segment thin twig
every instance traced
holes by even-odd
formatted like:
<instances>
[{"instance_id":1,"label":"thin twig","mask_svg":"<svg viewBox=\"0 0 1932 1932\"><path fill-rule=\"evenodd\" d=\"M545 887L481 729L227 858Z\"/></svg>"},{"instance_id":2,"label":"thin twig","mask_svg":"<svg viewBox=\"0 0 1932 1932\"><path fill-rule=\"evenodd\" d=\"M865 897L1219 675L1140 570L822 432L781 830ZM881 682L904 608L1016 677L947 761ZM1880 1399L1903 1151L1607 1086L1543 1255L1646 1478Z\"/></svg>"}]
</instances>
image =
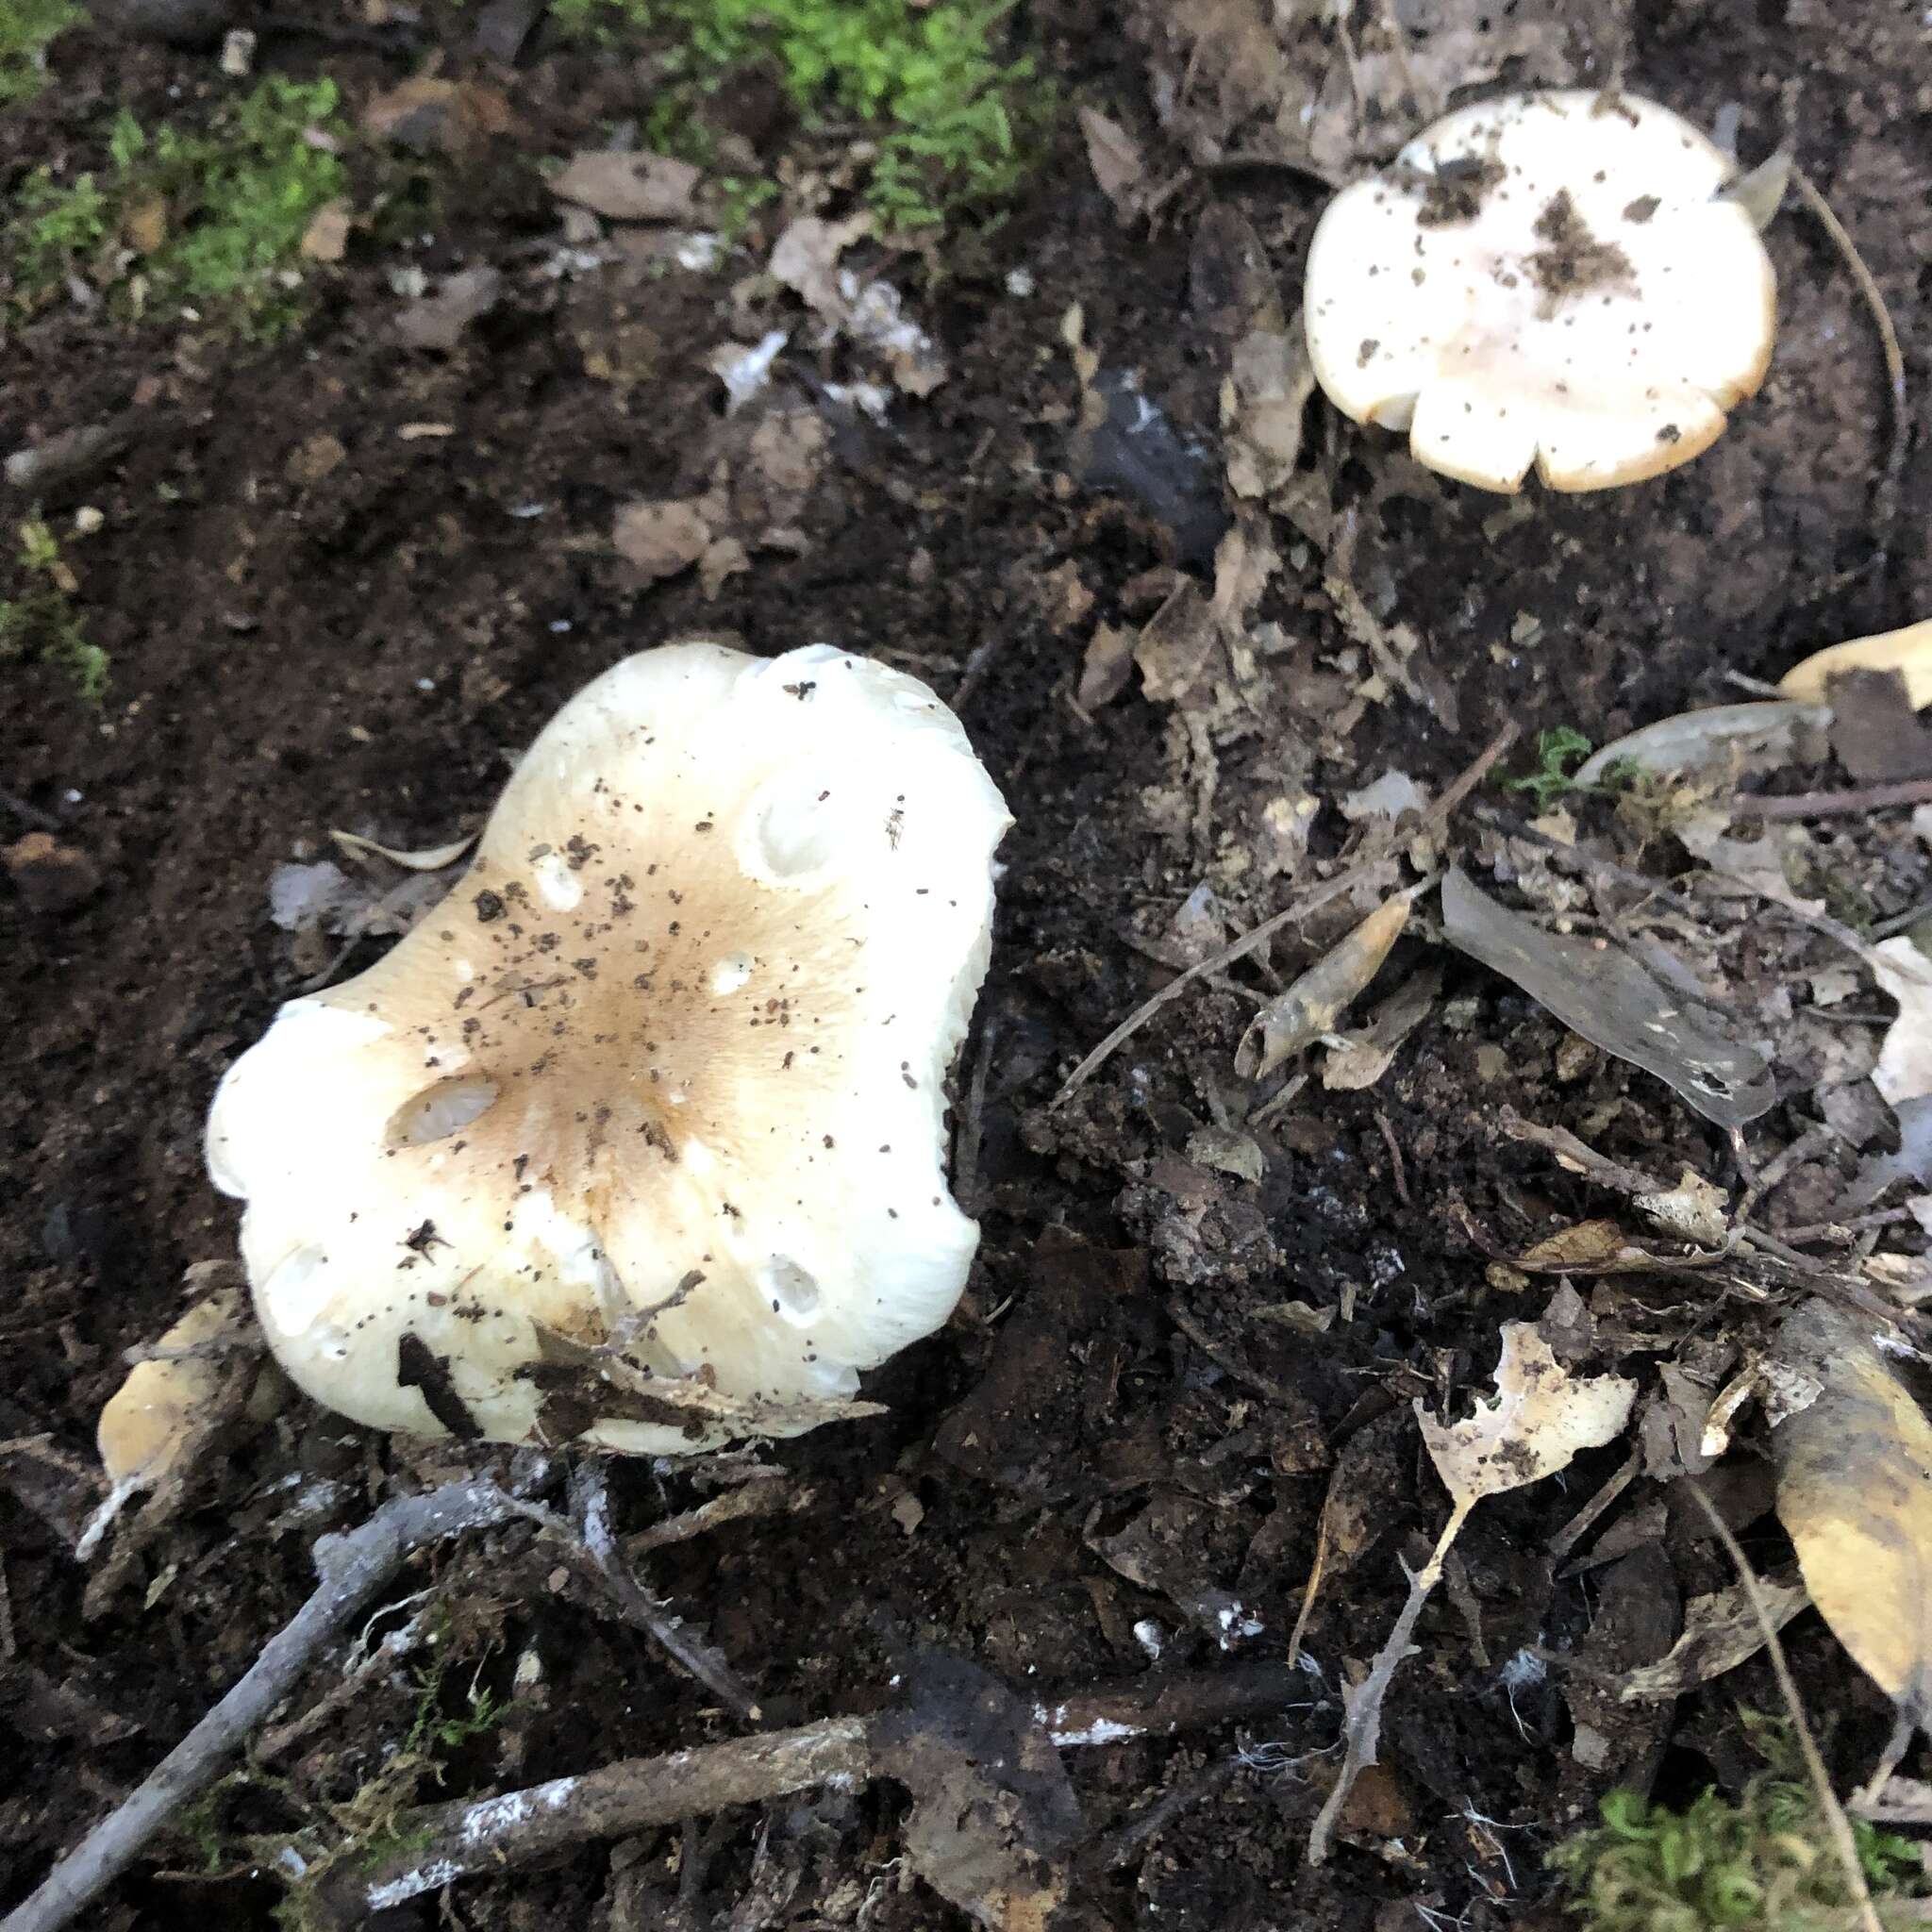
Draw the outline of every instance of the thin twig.
<instances>
[{"instance_id":1,"label":"thin twig","mask_svg":"<svg viewBox=\"0 0 1932 1932\"><path fill-rule=\"evenodd\" d=\"M1850 1824L1834 1791L1810 1728L1774 1623L1761 1592L1758 1578L1729 1525L1694 1480L1688 1487L1730 1557L1761 1634L1802 1752L1819 1807L1857 1909L1862 1932L1883 1932L1869 1890Z\"/></svg>"},{"instance_id":2,"label":"thin twig","mask_svg":"<svg viewBox=\"0 0 1932 1932\"><path fill-rule=\"evenodd\" d=\"M874 1728L897 1713L875 1718L838 1717L795 1729L763 1733L648 1758L622 1760L598 1770L485 1799L413 1807L394 1820L395 1838L408 1848L368 1867L347 1859L327 1868L303 1900L313 1924L348 1927L469 1874L500 1872L588 1840L628 1836L735 1806L768 1801L832 1780L865 1781L875 1775ZM1034 1713L1057 1745L1074 1749L1280 1711L1300 1681L1299 1674L1279 1664L1167 1680L1153 1696L1141 1689L1089 1690Z\"/></svg>"},{"instance_id":3,"label":"thin twig","mask_svg":"<svg viewBox=\"0 0 1932 1932\"><path fill-rule=\"evenodd\" d=\"M1910 1208L1901 1207L1788 1228L1783 1231L1783 1239L1789 1243L1833 1239L1847 1239L1855 1234L1896 1224L1915 1222L1918 1218Z\"/></svg>"},{"instance_id":4,"label":"thin twig","mask_svg":"<svg viewBox=\"0 0 1932 1932\"><path fill-rule=\"evenodd\" d=\"M1220 971L1249 954L1286 925L1301 922L1324 906L1353 891L1388 860L1384 855L1348 866L1218 952L1186 970L1138 1008L1078 1063L1049 1105L1053 1109L1062 1106L1122 1044L1193 982ZM1422 816L1419 832L1439 830L1514 742L1520 729L1512 720L1500 729L1474 761Z\"/></svg>"},{"instance_id":5,"label":"thin twig","mask_svg":"<svg viewBox=\"0 0 1932 1932\"><path fill-rule=\"evenodd\" d=\"M1822 193L1801 168L1792 166L1790 178L1807 207L1839 250L1871 314L1879 338L1888 384L1891 431L1885 459L1874 487L1871 519L1874 539L1874 569L1882 574L1888 558L1891 534L1896 523L1910 425L1904 361L1897 335L1883 294L1852 239Z\"/></svg>"},{"instance_id":6,"label":"thin twig","mask_svg":"<svg viewBox=\"0 0 1932 1932\"><path fill-rule=\"evenodd\" d=\"M1738 818L1769 821L1801 820L1866 814L1890 808L1932 803L1932 780L1922 779L1870 786L1858 789L1779 796L1740 795L1732 804Z\"/></svg>"},{"instance_id":7,"label":"thin twig","mask_svg":"<svg viewBox=\"0 0 1932 1932\"><path fill-rule=\"evenodd\" d=\"M1406 1209L1412 1207L1403 1157L1393 1129L1386 1114L1378 1109L1374 1113L1374 1117L1390 1157L1391 1164L1391 1177L1399 1203Z\"/></svg>"},{"instance_id":8,"label":"thin twig","mask_svg":"<svg viewBox=\"0 0 1932 1932\"><path fill-rule=\"evenodd\" d=\"M131 1794L58 1863L35 1892L0 1922L0 1932L57 1932L131 1864L169 1819L217 1781L226 1761L289 1692L321 1649L347 1624L416 1551L458 1534L492 1526L526 1512L527 1506L486 1479L471 1479L388 1502L357 1529L318 1539L313 1554L321 1583L295 1616L268 1642L248 1671Z\"/></svg>"},{"instance_id":9,"label":"thin twig","mask_svg":"<svg viewBox=\"0 0 1932 1932\"><path fill-rule=\"evenodd\" d=\"M693 1508L658 1521L622 1540L621 1550L632 1561L657 1549L691 1540L733 1522L779 1513L791 1513L806 1509L814 1500L816 1491L787 1477L745 1482Z\"/></svg>"},{"instance_id":10,"label":"thin twig","mask_svg":"<svg viewBox=\"0 0 1932 1932\"><path fill-rule=\"evenodd\" d=\"M1307 1856L1308 1864L1321 1865L1328 1857L1333 1835L1346 1802L1362 1771L1376 1763L1382 1710L1387 1690L1402 1661L1406 1658L1420 1613L1442 1574L1447 1556L1475 1500L1472 1497L1457 1501L1427 1563L1409 1577L1409 1591L1387 1641L1376 1654L1365 1679L1344 1691L1343 1760L1336 1781L1319 1811L1311 1830Z\"/></svg>"},{"instance_id":11,"label":"thin twig","mask_svg":"<svg viewBox=\"0 0 1932 1932\"><path fill-rule=\"evenodd\" d=\"M1512 1140L1541 1147L1556 1157L1559 1163L1578 1168L1598 1186L1634 1197L1667 1192L1667 1186L1651 1175L1603 1156L1567 1129L1545 1127L1524 1119L1507 1105L1498 1111L1497 1123L1503 1132Z\"/></svg>"},{"instance_id":12,"label":"thin twig","mask_svg":"<svg viewBox=\"0 0 1932 1932\"><path fill-rule=\"evenodd\" d=\"M754 1697L721 1656L684 1625L682 1620L641 1587L618 1548L609 1519L608 1481L601 1465L591 1465L581 1473L578 1484L582 1544L598 1570L625 1620L646 1633L660 1649L748 1724L761 1723L762 1713Z\"/></svg>"},{"instance_id":13,"label":"thin twig","mask_svg":"<svg viewBox=\"0 0 1932 1932\"><path fill-rule=\"evenodd\" d=\"M1549 1541L1547 1546L1552 1557L1560 1563L1641 1471L1642 1450L1635 1446L1623 1465L1605 1481L1591 1497Z\"/></svg>"}]
</instances>

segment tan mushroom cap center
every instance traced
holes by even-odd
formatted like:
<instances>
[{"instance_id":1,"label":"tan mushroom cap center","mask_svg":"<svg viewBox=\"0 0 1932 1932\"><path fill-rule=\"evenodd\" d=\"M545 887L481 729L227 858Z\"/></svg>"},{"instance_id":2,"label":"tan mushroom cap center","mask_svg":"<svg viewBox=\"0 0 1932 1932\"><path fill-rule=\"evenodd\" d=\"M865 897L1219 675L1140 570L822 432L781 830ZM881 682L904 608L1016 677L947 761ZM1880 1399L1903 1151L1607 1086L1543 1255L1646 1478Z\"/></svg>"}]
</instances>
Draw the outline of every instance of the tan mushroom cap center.
<instances>
[{"instance_id":1,"label":"tan mushroom cap center","mask_svg":"<svg viewBox=\"0 0 1932 1932\"><path fill-rule=\"evenodd\" d=\"M391 1157L408 1162L461 1140L469 1172L494 1172L508 1194L551 1189L581 1202L593 1224L667 1167L729 1168L756 1155L744 1139L748 1120L777 1132L769 1106L746 1108L741 1096L754 1089L783 1091L802 1118L841 1082L845 1056L837 1037L865 989L851 971L862 942L841 913L841 894L786 891L742 876L723 836L712 863L626 865L588 835L560 850L534 849L516 876L486 854L433 920L438 947L391 955L408 986L387 983L382 964L355 983L357 1007L392 1021L406 1011L422 1044L424 1087L391 1112L385 1138Z\"/></svg>"}]
</instances>

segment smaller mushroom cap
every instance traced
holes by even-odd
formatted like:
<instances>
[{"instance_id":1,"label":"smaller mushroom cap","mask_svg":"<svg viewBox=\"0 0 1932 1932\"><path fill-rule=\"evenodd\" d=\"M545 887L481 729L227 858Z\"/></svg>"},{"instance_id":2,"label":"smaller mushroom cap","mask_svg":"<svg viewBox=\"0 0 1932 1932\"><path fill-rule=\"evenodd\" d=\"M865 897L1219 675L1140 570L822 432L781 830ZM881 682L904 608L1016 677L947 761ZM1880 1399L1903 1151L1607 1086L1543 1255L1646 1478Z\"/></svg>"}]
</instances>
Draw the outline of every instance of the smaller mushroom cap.
<instances>
[{"instance_id":1,"label":"smaller mushroom cap","mask_svg":"<svg viewBox=\"0 0 1932 1932\"><path fill-rule=\"evenodd\" d=\"M1449 114L1407 144L1391 169L1341 191L1324 212L1309 249L1303 302L1312 370L1328 398L1354 421L1409 430L1412 454L1424 466L1482 488L1513 492L1533 464L1546 486L1575 492L1657 476L1702 453L1724 430L1729 407L1757 391L1768 368L1775 328L1774 272L1746 208L1720 192L1733 173L1730 160L1690 123L1649 100L1577 90L1505 95Z\"/></svg>"},{"instance_id":2,"label":"smaller mushroom cap","mask_svg":"<svg viewBox=\"0 0 1932 1932\"><path fill-rule=\"evenodd\" d=\"M242 1254L269 1344L291 1377L314 1398L375 1427L551 1443L578 1436L637 1453L688 1452L741 1432L791 1434L836 1410L867 1369L943 1323L961 1291L978 1235L945 1186L943 1077L964 1034L990 952L993 849L1010 820L955 717L924 685L877 663L817 645L768 661L698 641L642 653L615 665L558 713L516 769L460 885L361 976L290 1005L223 1081L208 1123L209 1168L220 1188L245 1200Z\"/></svg>"}]
</instances>

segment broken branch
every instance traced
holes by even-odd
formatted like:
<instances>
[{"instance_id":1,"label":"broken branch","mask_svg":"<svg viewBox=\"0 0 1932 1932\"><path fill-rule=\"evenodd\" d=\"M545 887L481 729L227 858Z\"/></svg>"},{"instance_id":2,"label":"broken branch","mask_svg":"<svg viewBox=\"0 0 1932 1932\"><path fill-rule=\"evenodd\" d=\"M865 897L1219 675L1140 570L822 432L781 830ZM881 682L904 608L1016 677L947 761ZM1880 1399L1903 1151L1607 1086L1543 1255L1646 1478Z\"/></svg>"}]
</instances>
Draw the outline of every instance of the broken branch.
<instances>
[{"instance_id":1,"label":"broken branch","mask_svg":"<svg viewBox=\"0 0 1932 1932\"><path fill-rule=\"evenodd\" d=\"M387 1503L356 1529L318 1540L314 1552L320 1584L294 1617L268 1642L253 1665L120 1807L92 1829L55 1868L35 1892L0 1922L0 1932L57 1932L128 1867L173 1815L217 1781L225 1763L290 1691L322 1648L343 1629L413 1554L421 1549L469 1530L490 1527L525 1513L526 1506L487 1479L471 1479Z\"/></svg>"},{"instance_id":2,"label":"broken branch","mask_svg":"<svg viewBox=\"0 0 1932 1932\"><path fill-rule=\"evenodd\" d=\"M868 1780L881 1773L879 1750L889 1713L870 1718L845 1717L612 1765L486 1799L414 1807L395 1820L395 1836L409 1847L369 1867L342 1861L322 1873L305 1901L320 1925L346 1927L467 1874L498 1872L580 1842L630 1835L735 1806L763 1802L835 1779ZM1240 1671L1170 1679L1152 1693L1138 1688L1090 1690L1036 1710L1035 1717L1060 1748L1096 1745L1280 1710L1303 1679L1290 1666L1261 1665Z\"/></svg>"}]
</instances>

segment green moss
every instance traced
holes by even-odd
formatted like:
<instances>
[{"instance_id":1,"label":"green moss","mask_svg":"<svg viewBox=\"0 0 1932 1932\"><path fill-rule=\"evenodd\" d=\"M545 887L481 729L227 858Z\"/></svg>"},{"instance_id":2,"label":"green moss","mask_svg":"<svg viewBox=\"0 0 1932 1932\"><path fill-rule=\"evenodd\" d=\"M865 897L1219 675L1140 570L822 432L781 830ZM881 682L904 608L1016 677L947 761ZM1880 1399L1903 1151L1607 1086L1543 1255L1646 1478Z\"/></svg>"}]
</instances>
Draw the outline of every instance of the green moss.
<instances>
[{"instance_id":1,"label":"green moss","mask_svg":"<svg viewBox=\"0 0 1932 1932\"><path fill-rule=\"evenodd\" d=\"M1808 1785L1776 1763L1747 1785L1736 1803L1708 1789L1682 1812L1657 1807L1628 1790L1613 1791L1602 1803L1600 1826L1578 1833L1556 1850L1552 1861L1568 1879L1573 1911L1589 1932L1835 1932L1853 1924L1851 1891ZM1887 1906L1926 1895L1917 1844L1856 1820L1852 1826L1867 1882L1884 1923L1900 1923L1905 1913L1888 1915ZM1758 1721L1759 1733L1774 1746L1779 1730Z\"/></svg>"},{"instance_id":2,"label":"green moss","mask_svg":"<svg viewBox=\"0 0 1932 1932\"><path fill-rule=\"evenodd\" d=\"M865 197L888 229L929 226L1011 197L1037 159L1052 111L1052 94L1029 56L1005 59L1000 44L1011 0L939 0L923 8L907 0L553 0L550 18L567 37L610 42L649 36L662 42L669 75L647 124L647 136L665 150L706 159L705 101L735 73L761 64L775 73L789 98L810 122L855 122L875 148Z\"/></svg>"},{"instance_id":3,"label":"green moss","mask_svg":"<svg viewBox=\"0 0 1932 1932\"><path fill-rule=\"evenodd\" d=\"M15 561L19 578L18 594L0 600L0 660L50 662L65 670L84 701L97 705L108 685L109 659L107 653L87 640L72 602L75 580L61 558L57 541L45 522L35 517L21 525Z\"/></svg>"},{"instance_id":4,"label":"green moss","mask_svg":"<svg viewBox=\"0 0 1932 1932\"><path fill-rule=\"evenodd\" d=\"M70 0L0 0L0 108L16 104L36 95L45 84L45 51L58 35L83 18L81 9Z\"/></svg>"},{"instance_id":5,"label":"green moss","mask_svg":"<svg viewBox=\"0 0 1932 1932\"><path fill-rule=\"evenodd\" d=\"M300 317L299 244L317 211L349 187L343 162L312 138L319 132L330 143L344 131L334 120L338 95L332 81L298 83L276 75L224 107L204 129L144 128L124 108L111 128L107 167L61 187L43 166L27 178L6 231L5 251L18 304L31 307L56 290L67 275L88 266L129 219L146 211L162 230L158 245L130 264L115 298L131 314L168 312L189 306L255 337L273 337Z\"/></svg>"}]
</instances>

